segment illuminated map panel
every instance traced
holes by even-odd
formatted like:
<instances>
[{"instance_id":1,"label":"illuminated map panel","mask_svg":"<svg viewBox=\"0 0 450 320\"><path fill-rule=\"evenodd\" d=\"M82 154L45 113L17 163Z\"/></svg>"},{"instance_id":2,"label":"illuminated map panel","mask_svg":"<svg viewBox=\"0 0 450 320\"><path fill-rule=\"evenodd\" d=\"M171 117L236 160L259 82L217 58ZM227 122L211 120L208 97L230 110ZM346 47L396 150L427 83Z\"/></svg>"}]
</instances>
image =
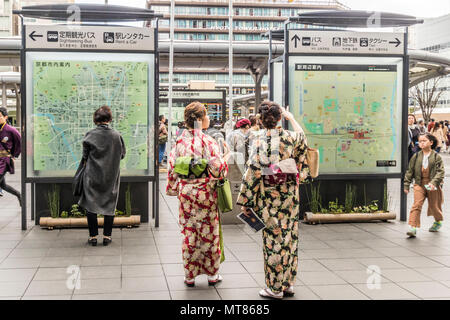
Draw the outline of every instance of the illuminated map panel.
<instances>
[{"instance_id":1,"label":"illuminated map panel","mask_svg":"<svg viewBox=\"0 0 450 320\"><path fill-rule=\"evenodd\" d=\"M28 131L32 148L32 163L28 165L28 173L35 176L72 176L81 158L83 136L95 126L93 122L93 112L102 105L109 105L113 112L112 127L120 132L124 140L127 151L125 159L121 161L122 173L126 175L149 173L152 169L149 158L153 140L149 134L149 123L153 116L153 109L148 106L153 104L153 66L149 55L111 54L92 55L64 54L51 53L51 58L44 53L27 53L30 57L27 66L28 74L32 74L32 79L27 82L28 88L31 92L28 105L32 126Z\"/></svg>"},{"instance_id":2,"label":"illuminated map panel","mask_svg":"<svg viewBox=\"0 0 450 320\"><path fill-rule=\"evenodd\" d=\"M320 150L320 174L359 173L399 173L401 165L401 112L402 68L401 59L385 58L370 58L371 63L377 60L377 64L369 64L366 58L332 57L290 57L289 66L289 87L290 109L305 131L309 146Z\"/></svg>"}]
</instances>

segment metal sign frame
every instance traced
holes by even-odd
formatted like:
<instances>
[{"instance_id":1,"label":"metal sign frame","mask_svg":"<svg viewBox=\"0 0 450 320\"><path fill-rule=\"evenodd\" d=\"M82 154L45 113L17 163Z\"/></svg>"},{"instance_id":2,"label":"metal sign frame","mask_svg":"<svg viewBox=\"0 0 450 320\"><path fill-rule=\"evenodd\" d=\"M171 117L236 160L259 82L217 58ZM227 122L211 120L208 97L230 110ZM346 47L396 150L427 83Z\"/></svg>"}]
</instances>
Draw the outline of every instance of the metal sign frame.
<instances>
[{"instance_id":1,"label":"metal sign frame","mask_svg":"<svg viewBox=\"0 0 450 320\"><path fill-rule=\"evenodd\" d=\"M154 86L154 95L153 99L154 115L154 141L153 145L154 173L147 176L125 176L121 177L121 182L152 182L152 216L155 220L155 227L159 227L159 167L158 156L159 152L158 147L159 109L159 64L158 35L158 23L153 30L154 42L154 50L143 51L123 50L105 50L87 49L83 50L51 49L39 49L35 48L31 49L26 47L26 25L24 25L23 17L20 14L22 30L22 46L20 55L21 67L21 78L26 80L26 52L91 52L99 53L103 52L118 53L154 54L154 72L153 76ZM27 221L26 217L27 213L27 191L26 184L31 182L31 218L34 219L35 212L35 183L69 183L74 179L70 177L27 177L27 159L26 155L27 149L27 111L26 104L27 100L26 91L26 81L21 81L21 106L22 104L21 114L22 120L21 125L22 147L21 154L22 152L21 164L22 168L21 173L22 182L21 186L22 202L22 230L27 230ZM114 29L115 27L126 28L128 26L116 26L108 25L108 28ZM152 156L151 149L148 156ZM131 29L137 27L128 27Z\"/></svg>"},{"instance_id":2,"label":"metal sign frame","mask_svg":"<svg viewBox=\"0 0 450 320\"><path fill-rule=\"evenodd\" d=\"M403 38L404 54L378 54L374 55L368 54L342 54L318 53L314 55L319 56L348 57L394 57L401 58L403 62L402 104L401 108L402 112L401 123L402 121L400 145L402 151L407 144L408 133L407 129L408 107L408 92L409 74L408 72L409 60L407 48L408 33L407 28ZM400 209L400 216L402 221L406 221L406 196L403 191L403 187L404 175L407 169L408 160L406 152L401 152L401 165L400 169L401 173L389 173L385 174L381 173L371 174L349 173L337 174L320 174L315 180L341 180L384 179L401 178L401 191L400 196L401 200ZM311 56L311 53L289 53L289 31L311 31L311 29L288 29L289 21L284 25L284 41L285 49L283 55L283 60L284 64L283 71L283 101L285 105L289 105L289 56ZM316 32L324 32L329 31L317 29ZM342 31L336 30L337 34Z\"/></svg>"}]
</instances>

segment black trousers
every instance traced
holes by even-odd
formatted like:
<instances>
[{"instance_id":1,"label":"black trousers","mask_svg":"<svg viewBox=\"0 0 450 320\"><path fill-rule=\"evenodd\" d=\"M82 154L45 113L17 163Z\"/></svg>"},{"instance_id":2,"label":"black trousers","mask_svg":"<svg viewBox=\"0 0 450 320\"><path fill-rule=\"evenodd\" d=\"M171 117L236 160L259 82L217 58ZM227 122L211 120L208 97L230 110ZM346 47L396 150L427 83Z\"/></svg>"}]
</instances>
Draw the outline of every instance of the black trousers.
<instances>
[{"instance_id":1,"label":"black trousers","mask_svg":"<svg viewBox=\"0 0 450 320\"><path fill-rule=\"evenodd\" d=\"M14 188L6 184L5 178L6 172L5 172L1 174L0 175L0 188L14 195L19 198L20 198L21 195L19 191L18 191Z\"/></svg>"},{"instance_id":2,"label":"black trousers","mask_svg":"<svg viewBox=\"0 0 450 320\"><path fill-rule=\"evenodd\" d=\"M90 237L93 237L98 235L98 225L97 214L88 212L87 215L88 225ZM104 220L103 233L104 236L110 237L112 233L113 224L114 220L114 216L104 216Z\"/></svg>"}]
</instances>

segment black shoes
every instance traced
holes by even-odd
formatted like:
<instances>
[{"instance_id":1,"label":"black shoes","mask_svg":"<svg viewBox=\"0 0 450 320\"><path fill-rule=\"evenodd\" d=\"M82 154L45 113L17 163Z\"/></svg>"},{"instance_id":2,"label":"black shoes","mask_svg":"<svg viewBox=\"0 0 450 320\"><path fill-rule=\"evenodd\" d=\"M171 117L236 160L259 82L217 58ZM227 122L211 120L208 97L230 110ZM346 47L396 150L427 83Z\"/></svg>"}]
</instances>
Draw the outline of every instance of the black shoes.
<instances>
[{"instance_id":1,"label":"black shoes","mask_svg":"<svg viewBox=\"0 0 450 320\"><path fill-rule=\"evenodd\" d=\"M113 240L109 237L104 237L103 240L103 245L105 246L109 245L112 241Z\"/></svg>"},{"instance_id":2,"label":"black shoes","mask_svg":"<svg viewBox=\"0 0 450 320\"><path fill-rule=\"evenodd\" d=\"M88 240L88 244L92 245L93 246L97 246L97 238L89 238Z\"/></svg>"}]
</instances>

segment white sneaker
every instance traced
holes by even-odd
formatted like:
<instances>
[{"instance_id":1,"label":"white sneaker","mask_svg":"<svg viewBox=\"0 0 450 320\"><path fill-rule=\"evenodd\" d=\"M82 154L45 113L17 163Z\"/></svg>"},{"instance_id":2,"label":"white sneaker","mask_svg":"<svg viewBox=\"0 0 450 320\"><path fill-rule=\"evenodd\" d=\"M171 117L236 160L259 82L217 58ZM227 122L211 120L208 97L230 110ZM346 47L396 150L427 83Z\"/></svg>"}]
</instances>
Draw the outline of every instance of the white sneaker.
<instances>
[{"instance_id":1,"label":"white sneaker","mask_svg":"<svg viewBox=\"0 0 450 320\"><path fill-rule=\"evenodd\" d=\"M278 299L283 299L283 292L278 293L274 293L271 289L267 288L263 289L259 292L259 294L260 296L269 298Z\"/></svg>"},{"instance_id":2,"label":"white sneaker","mask_svg":"<svg viewBox=\"0 0 450 320\"><path fill-rule=\"evenodd\" d=\"M407 233L408 236L411 237L416 237L416 232L417 232L415 227L410 227L409 231Z\"/></svg>"},{"instance_id":3,"label":"white sneaker","mask_svg":"<svg viewBox=\"0 0 450 320\"><path fill-rule=\"evenodd\" d=\"M214 285L223 280L223 277L219 274L215 274L217 275L211 276L206 277L208 278L208 284L210 285Z\"/></svg>"},{"instance_id":4,"label":"white sneaker","mask_svg":"<svg viewBox=\"0 0 450 320\"><path fill-rule=\"evenodd\" d=\"M2 190L0 190L0 196L4 196L4 191Z\"/></svg>"}]
</instances>

